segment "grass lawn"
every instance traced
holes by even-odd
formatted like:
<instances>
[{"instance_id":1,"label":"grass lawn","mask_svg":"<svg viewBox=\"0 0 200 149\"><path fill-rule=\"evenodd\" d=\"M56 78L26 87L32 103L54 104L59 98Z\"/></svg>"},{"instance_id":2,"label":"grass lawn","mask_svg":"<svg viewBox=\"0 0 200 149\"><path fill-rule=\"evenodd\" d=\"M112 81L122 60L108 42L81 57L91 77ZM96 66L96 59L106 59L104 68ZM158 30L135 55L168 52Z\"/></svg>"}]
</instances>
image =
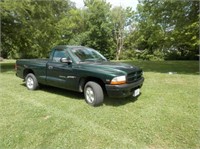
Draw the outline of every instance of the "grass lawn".
<instances>
[{"instance_id":1,"label":"grass lawn","mask_svg":"<svg viewBox=\"0 0 200 149\"><path fill-rule=\"evenodd\" d=\"M173 61L159 62L139 61L135 62L127 61L125 62L134 64L143 68L145 80L142 90L142 94L136 99L132 98L122 99L105 99L103 106L95 108L87 105L83 99L83 94L68 91L51 87L44 87L36 91L28 91L21 79L15 76L14 65L14 61L5 61L1 63L0 84L0 148L92 148L148 148L152 149L159 148L200 148L200 104L199 100L200 96L200 82L198 61ZM168 72L176 72L171 75Z\"/></svg>"}]
</instances>

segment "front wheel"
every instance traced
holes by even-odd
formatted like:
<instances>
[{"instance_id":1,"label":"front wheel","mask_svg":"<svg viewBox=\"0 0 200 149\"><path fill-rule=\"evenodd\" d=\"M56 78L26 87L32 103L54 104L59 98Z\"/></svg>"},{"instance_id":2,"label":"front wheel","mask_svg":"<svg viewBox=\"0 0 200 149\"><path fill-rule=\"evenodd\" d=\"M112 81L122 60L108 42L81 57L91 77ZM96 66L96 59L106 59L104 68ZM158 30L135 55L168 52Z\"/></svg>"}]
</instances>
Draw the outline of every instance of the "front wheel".
<instances>
[{"instance_id":1,"label":"front wheel","mask_svg":"<svg viewBox=\"0 0 200 149\"><path fill-rule=\"evenodd\" d=\"M99 105L103 102L104 96L102 88L98 83L91 81L90 81L87 83L86 84L84 88L85 101L90 105L94 106L98 106Z\"/></svg>"},{"instance_id":2,"label":"front wheel","mask_svg":"<svg viewBox=\"0 0 200 149\"><path fill-rule=\"evenodd\" d=\"M38 82L34 74L30 73L28 74L27 75L25 79L26 85L26 87L30 90L36 90L37 89L39 85L38 86Z\"/></svg>"}]
</instances>

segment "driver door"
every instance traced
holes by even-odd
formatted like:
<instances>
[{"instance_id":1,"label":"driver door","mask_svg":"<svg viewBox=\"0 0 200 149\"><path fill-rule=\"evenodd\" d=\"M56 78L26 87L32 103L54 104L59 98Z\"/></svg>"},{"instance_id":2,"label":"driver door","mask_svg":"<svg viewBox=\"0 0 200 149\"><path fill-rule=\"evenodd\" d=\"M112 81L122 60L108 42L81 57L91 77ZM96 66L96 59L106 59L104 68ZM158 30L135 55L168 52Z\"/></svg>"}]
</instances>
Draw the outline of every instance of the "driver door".
<instances>
[{"instance_id":1,"label":"driver door","mask_svg":"<svg viewBox=\"0 0 200 149\"><path fill-rule=\"evenodd\" d=\"M74 81L73 79L77 78L74 75L73 69L73 65L71 62L70 64L66 63L63 63L59 60L62 58L68 58L69 56L67 52L68 51L62 50L55 50L53 56L49 61L47 64L47 84L51 86L59 87L60 88L71 89L73 90L74 85Z\"/></svg>"}]
</instances>

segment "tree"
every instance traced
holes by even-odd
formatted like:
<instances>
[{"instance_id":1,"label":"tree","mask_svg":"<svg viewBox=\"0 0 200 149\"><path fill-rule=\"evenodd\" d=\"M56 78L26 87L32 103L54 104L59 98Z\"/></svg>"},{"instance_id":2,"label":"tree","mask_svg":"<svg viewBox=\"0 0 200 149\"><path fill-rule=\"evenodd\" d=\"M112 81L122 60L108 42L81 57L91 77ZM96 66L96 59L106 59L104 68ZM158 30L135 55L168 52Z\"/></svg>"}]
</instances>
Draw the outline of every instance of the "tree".
<instances>
[{"instance_id":1,"label":"tree","mask_svg":"<svg viewBox=\"0 0 200 149\"><path fill-rule=\"evenodd\" d=\"M7 0L5 1L0 2L1 9L2 7L1 13L2 47L2 52L3 56L8 57L24 57L28 58L35 57L45 57L48 52L52 46L57 44L60 39L62 35L59 35L60 31L58 29L58 25L60 21L63 17L68 15L68 13L73 6L73 4L68 1L56 0L58 1L39 1L25 0L17 1Z\"/></svg>"},{"instance_id":2,"label":"tree","mask_svg":"<svg viewBox=\"0 0 200 149\"><path fill-rule=\"evenodd\" d=\"M110 20L110 11L111 5L104 0L85 0L84 2L86 7L84 11L86 21L85 27L86 31L85 32L87 35L87 39L84 44L85 45L89 46L99 51L104 54L107 58L112 58L113 52L113 45L112 32Z\"/></svg>"},{"instance_id":3,"label":"tree","mask_svg":"<svg viewBox=\"0 0 200 149\"><path fill-rule=\"evenodd\" d=\"M74 4L69 0L44 1L32 0L22 0L18 1L8 0L1 0L0 5L1 9L0 13L1 17L1 54L3 57L20 58L45 57L52 46L59 44L73 44L87 46L91 47L99 51L109 59L132 58L132 56L148 60L155 59L197 59L199 44L199 22L200 17L199 12L199 2L195 1L190 1L162 0L140 0L136 12L134 12L129 8L115 7L112 9L110 4L105 1L107 0L84 0L85 6L83 9L77 9ZM125 58L123 55L125 52Z\"/></svg>"},{"instance_id":4,"label":"tree","mask_svg":"<svg viewBox=\"0 0 200 149\"><path fill-rule=\"evenodd\" d=\"M131 25L132 21L133 12L131 8L127 8L125 9L120 6L121 7L114 7L111 11L111 18L113 31L114 39L116 46L116 60L119 60L119 58L123 49L124 41L125 35L126 37L126 33L128 30L128 26Z\"/></svg>"},{"instance_id":5,"label":"tree","mask_svg":"<svg viewBox=\"0 0 200 149\"><path fill-rule=\"evenodd\" d=\"M138 23L137 30L134 31L133 34L137 35L135 40L136 44L136 48L140 50L146 50L148 54L154 54L154 52L158 50L167 54L166 59L169 53L180 53L180 56L176 55L176 58L181 59L191 59L197 58L198 48L198 37L199 3L195 1L181 1L183 2L173 0L169 1L166 0L164 1L155 0L153 1L144 0L139 2L138 9L137 21Z\"/></svg>"}]
</instances>

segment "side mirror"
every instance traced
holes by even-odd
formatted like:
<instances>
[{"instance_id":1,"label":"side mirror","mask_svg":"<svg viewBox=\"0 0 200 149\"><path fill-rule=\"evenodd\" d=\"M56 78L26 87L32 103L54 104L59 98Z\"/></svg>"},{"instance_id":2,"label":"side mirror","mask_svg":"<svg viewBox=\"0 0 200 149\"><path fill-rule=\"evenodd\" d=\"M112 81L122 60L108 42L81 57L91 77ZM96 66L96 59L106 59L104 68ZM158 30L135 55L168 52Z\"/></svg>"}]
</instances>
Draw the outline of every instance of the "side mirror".
<instances>
[{"instance_id":1,"label":"side mirror","mask_svg":"<svg viewBox=\"0 0 200 149\"><path fill-rule=\"evenodd\" d=\"M72 62L73 61L69 58L62 58L61 57L60 62L65 63L71 64Z\"/></svg>"}]
</instances>

